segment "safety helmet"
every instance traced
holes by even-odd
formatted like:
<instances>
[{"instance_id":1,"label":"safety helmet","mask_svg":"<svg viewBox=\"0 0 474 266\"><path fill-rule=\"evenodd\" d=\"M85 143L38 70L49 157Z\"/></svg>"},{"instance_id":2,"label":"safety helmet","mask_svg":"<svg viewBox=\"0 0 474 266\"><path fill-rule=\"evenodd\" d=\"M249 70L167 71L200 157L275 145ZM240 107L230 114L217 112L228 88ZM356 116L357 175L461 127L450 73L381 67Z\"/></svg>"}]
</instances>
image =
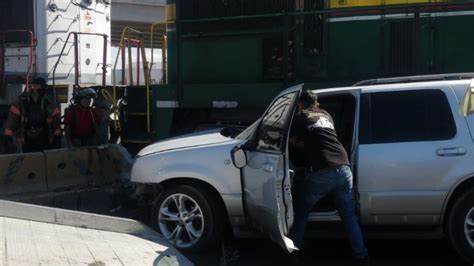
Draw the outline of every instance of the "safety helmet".
<instances>
[{"instance_id":1,"label":"safety helmet","mask_svg":"<svg viewBox=\"0 0 474 266\"><path fill-rule=\"evenodd\" d=\"M79 89L75 94L75 98L86 98L84 97L96 98L97 96L97 94L94 89L90 88Z\"/></svg>"}]
</instances>

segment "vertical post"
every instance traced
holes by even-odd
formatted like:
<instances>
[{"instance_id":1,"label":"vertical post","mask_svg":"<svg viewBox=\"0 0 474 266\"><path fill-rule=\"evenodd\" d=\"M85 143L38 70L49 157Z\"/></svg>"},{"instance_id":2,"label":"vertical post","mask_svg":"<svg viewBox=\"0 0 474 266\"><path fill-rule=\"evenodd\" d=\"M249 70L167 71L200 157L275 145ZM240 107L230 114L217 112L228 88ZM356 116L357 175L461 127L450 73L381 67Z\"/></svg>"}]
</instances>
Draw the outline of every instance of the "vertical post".
<instances>
[{"instance_id":1,"label":"vertical post","mask_svg":"<svg viewBox=\"0 0 474 266\"><path fill-rule=\"evenodd\" d=\"M75 74L75 83L76 89L79 85L79 59L78 42L78 35L77 33L73 33L74 35L74 56Z\"/></svg>"},{"instance_id":2,"label":"vertical post","mask_svg":"<svg viewBox=\"0 0 474 266\"><path fill-rule=\"evenodd\" d=\"M107 45L108 41L106 40L108 39L107 35L104 35L103 52L103 64L102 71L103 69L102 76L102 86L104 89L106 85L106 81L107 63Z\"/></svg>"},{"instance_id":3,"label":"vertical post","mask_svg":"<svg viewBox=\"0 0 474 266\"><path fill-rule=\"evenodd\" d=\"M153 23L150 28L150 42L151 56L149 70L149 74L151 77L151 72L154 62L154 28L157 23Z\"/></svg>"},{"instance_id":4,"label":"vertical post","mask_svg":"<svg viewBox=\"0 0 474 266\"><path fill-rule=\"evenodd\" d=\"M149 74L148 63L146 60L146 56L144 44L144 39L143 35L141 36L140 37L139 44L140 44L138 48L136 49L140 48L141 50L143 69L144 76L146 89L146 98L147 126L147 132L150 133L151 131L151 110L150 87L151 79Z\"/></svg>"},{"instance_id":5,"label":"vertical post","mask_svg":"<svg viewBox=\"0 0 474 266\"><path fill-rule=\"evenodd\" d=\"M182 74L182 67L181 58L182 54L181 41L181 25L180 20L181 16L180 12L181 6L181 2L180 0L176 0L176 18L175 22L176 26L176 47L177 51L176 62L177 69L176 74L177 80L177 96L179 105L183 101L184 95L183 87Z\"/></svg>"},{"instance_id":6,"label":"vertical post","mask_svg":"<svg viewBox=\"0 0 474 266\"><path fill-rule=\"evenodd\" d=\"M121 61L122 65L121 78L121 84L124 85L128 82L126 82L126 74L125 76L126 63L125 48L124 43L121 47L120 45L121 53Z\"/></svg>"},{"instance_id":7,"label":"vertical post","mask_svg":"<svg viewBox=\"0 0 474 266\"><path fill-rule=\"evenodd\" d=\"M163 35L162 40L162 78L163 84L167 84L167 36L165 35Z\"/></svg>"},{"instance_id":8,"label":"vertical post","mask_svg":"<svg viewBox=\"0 0 474 266\"><path fill-rule=\"evenodd\" d=\"M126 40L127 41L128 51L128 56L129 80L129 84L132 85L133 85L133 72L132 55L132 46L131 48L132 42L129 36L128 36Z\"/></svg>"},{"instance_id":9,"label":"vertical post","mask_svg":"<svg viewBox=\"0 0 474 266\"><path fill-rule=\"evenodd\" d=\"M32 32L31 31L27 31L27 32L29 35L30 42L29 44L30 48L29 61L28 70L26 74L26 86L28 90L29 88L29 78L32 68L34 61L34 36Z\"/></svg>"},{"instance_id":10,"label":"vertical post","mask_svg":"<svg viewBox=\"0 0 474 266\"><path fill-rule=\"evenodd\" d=\"M0 96L1 98L5 98L6 96L6 92L5 73L5 34L4 32L0 32Z\"/></svg>"},{"instance_id":11,"label":"vertical post","mask_svg":"<svg viewBox=\"0 0 474 266\"><path fill-rule=\"evenodd\" d=\"M136 71L136 82L138 86L140 83L140 50L141 42L139 40L136 42L137 56Z\"/></svg>"}]
</instances>

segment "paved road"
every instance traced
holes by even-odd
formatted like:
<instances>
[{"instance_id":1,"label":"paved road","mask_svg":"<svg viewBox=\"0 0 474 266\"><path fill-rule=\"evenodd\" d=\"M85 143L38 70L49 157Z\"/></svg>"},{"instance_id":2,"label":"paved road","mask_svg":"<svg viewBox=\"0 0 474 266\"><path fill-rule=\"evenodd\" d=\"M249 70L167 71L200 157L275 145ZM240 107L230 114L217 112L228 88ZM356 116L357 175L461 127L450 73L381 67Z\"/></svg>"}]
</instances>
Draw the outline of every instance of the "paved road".
<instances>
[{"instance_id":1,"label":"paved road","mask_svg":"<svg viewBox=\"0 0 474 266\"><path fill-rule=\"evenodd\" d=\"M372 266L473 266L462 261L450 248L447 241L441 240L367 240L366 242L372 261ZM280 266L287 265L285 254L281 248L268 239L232 239L226 241L224 247L217 250L205 252L195 253L186 252L183 254L197 266L238 266L242 265L249 266ZM319 239L305 241L303 261L304 265L341 266L352 265L351 252L347 239L341 239L329 240ZM138 219L147 224L149 224L151 218L144 214L149 214L149 210L135 210L142 215L133 215L133 219ZM225 250L225 259L226 263L223 263L224 259L223 250Z\"/></svg>"},{"instance_id":2,"label":"paved road","mask_svg":"<svg viewBox=\"0 0 474 266\"><path fill-rule=\"evenodd\" d=\"M372 260L372 265L377 266L472 266L461 261L448 246L447 242L439 240L434 241L432 240L368 240L367 244ZM190 253L184 253L191 261L197 265L226 265L230 266L243 265L273 266L286 265L285 256L281 249L270 241L263 239L240 239L230 241L225 249L227 254L226 258L227 264L222 263L223 259L221 251L194 254ZM334 266L343 265L351 265L351 260L350 251L347 241L343 240L310 240L305 243L304 265L319 265L323 266L328 265Z\"/></svg>"}]
</instances>

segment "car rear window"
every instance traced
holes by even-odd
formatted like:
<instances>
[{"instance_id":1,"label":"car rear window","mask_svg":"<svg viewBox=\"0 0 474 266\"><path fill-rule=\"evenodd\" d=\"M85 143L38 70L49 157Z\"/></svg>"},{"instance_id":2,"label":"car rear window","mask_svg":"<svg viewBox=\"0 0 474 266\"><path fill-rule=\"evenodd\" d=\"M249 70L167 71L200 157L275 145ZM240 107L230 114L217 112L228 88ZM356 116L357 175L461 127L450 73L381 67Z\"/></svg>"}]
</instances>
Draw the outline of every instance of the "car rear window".
<instances>
[{"instance_id":1,"label":"car rear window","mask_svg":"<svg viewBox=\"0 0 474 266\"><path fill-rule=\"evenodd\" d=\"M429 90L422 90L367 93L362 95L361 106L360 129L359 140L361 144L404 142L444 140L453 138L456 134L456 127L448 100L444 92L440 90L431 89Z\"/></svg>"}]
</instances>

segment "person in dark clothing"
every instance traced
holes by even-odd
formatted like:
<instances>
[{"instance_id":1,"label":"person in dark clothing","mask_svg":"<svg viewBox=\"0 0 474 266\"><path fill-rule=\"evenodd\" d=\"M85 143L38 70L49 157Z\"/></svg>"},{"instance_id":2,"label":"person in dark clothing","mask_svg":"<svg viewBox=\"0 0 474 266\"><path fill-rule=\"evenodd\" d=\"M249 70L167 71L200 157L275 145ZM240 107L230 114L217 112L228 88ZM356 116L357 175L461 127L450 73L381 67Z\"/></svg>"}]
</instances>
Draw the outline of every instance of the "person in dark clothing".
<instances>
[{"instance_id":1,"label":"person in dark clothing","mask_svg":"<svg viewBox=\"0 0 474 266\"><path fill-rule=\"evenodd\" d=\"M368 253L364 244L360 228L354 211L352 189L352 174L347 153L338 139L331 115L325 110L319 107L317 96L309 91L303 91L299 101L299 112L294 118L290 138L290 146L295 147L301 151L306 159L306 171L303 183L299 192L303 194L297 196L298 200L295 207L295 218L293 226L290 231L290 237L297 248L302 249L303 239L306 223L313 206L321 199L329 194L334 195L337 209L347 232L356 262L362 265L368 265Z\"/></svg>"},{"instance_id":2,"label":"person in dark clothing","mask_svg":"<svg viewBox=\"0 0 474 266\"><path fill-rule=\"evenodd\" d=\"M0 155L3 154L10 154L15 153L17 152L16 145L14 145L13 140L12 138L7 136L3 135L0 134Z\"/></svg>"},{"instance_id":3,"label":"person in dark clothing","mask_svg":"<svg viewBox=\"0 0 474 266\"><path fill-rule=\"evenodd\" d=\"M91 100L97 96L95 91L91 88L85 88L87 89L82 89L75 94L74 99L74 104L68 107L65 111L64 122L65 130L65 134L68 146L71 147L92 146L97 145L98 136L97 135L97 125L100 121L100 117L95 108L91 107Z\"/></svg>"},{"instance_id":4,"label":"person in dark clothing","mask_svg":"<svg viewBox=\"0 0 474 266\"><path fill-rule=\"evenodd\" d=\"M16 142L22 144L22 152L39 152L48 149L57 148L62 132L60 125L60 111L52 99L47 96L45 91L47 86L46 81L42 78L36 78L30 83L30 88L19 96L18 100L11 105L9 111L9 115L5 125L4 134L8 143L12 142L14 137L16 137Z\"/></svg>"}]
</instances>

